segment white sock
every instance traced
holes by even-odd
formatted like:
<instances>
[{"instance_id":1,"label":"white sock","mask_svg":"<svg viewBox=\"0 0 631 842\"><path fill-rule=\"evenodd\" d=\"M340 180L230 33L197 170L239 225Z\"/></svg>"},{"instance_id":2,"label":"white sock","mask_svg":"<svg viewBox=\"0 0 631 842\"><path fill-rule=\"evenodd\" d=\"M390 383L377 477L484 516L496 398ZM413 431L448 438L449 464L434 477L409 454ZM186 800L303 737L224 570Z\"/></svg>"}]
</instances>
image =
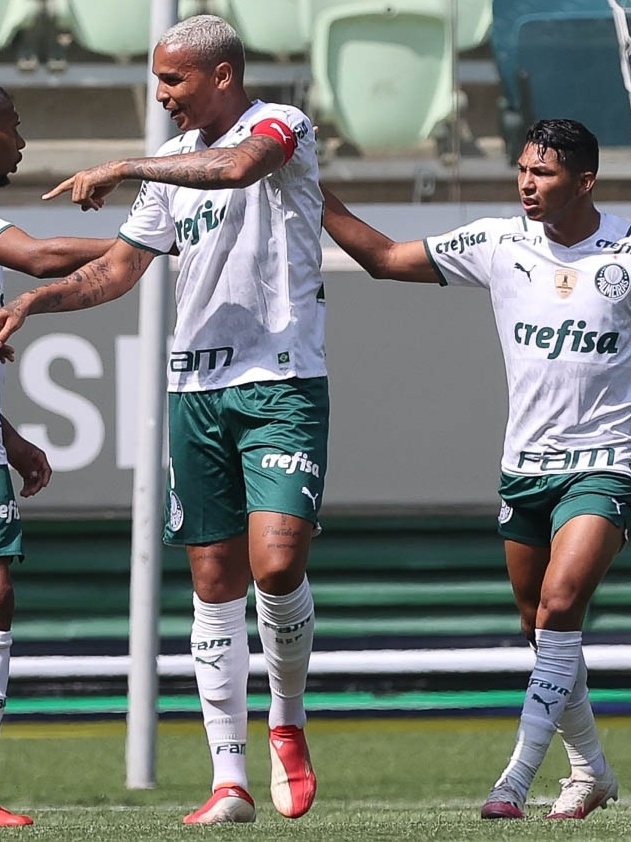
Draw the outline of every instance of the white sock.
<instances>
[{"instance_id":1,"label":"white sock","mask_svg":"<svg viewBox=\"0 0 631 842\"><path fill-rule=\"evenodd\" d=\"M572 770L578 768L587 774L599 777L605 772L605 761L602 746L598 736L592 708L589 700L587 682L587 668L582 650L581 652L576 683L557 726L557 730L563 741Z\"/></svg>"},{"instance_id":2,"label":"white sock","mask_svg":"<svg viewBox=\"0 0 631 842\"><path fill-rule=\"evenodd\" d=\"M519 725L515 748L506 768L498 780L496 786L508 778L512 786L525 798L532 782L544 758L561 716L574 687L580 658L582 635L580 631L563 632L535 629L536 661L529 680Z\"/></svg>"},{"instance_id":3,"label":"white sock","mask_svg":"<svg viewBox=\"0 0 631 842\"><path fill-rule=\"evenodd\" d=\"M0 631L0 723L2 719L5 711L7 691L9 676L10 650L12 643L12 633L10 629L6 631Z\"/></svg>"},{"instance_id":4,"label":"white sock","mask_svg":"<svg viewBox=\"0 0 631 842\"><path fill-rule=\"evenodd\" d=\"M268 672L271 695L271 703L268 720L270 729L284 724L304 727L306 716L304 705L304 694L314 631L314 604L306 575L300 586L290 594L278 596L262 593L255 584L256 607L258 618L258 628Z\"/></svg>"},{"instance_id":5,"label":"white sock","mask_svg":"<svg viewBox=\"0 0 631 842\"><path fill-rule=\"evenodd\" d=\"M203 603L195 593L193 597L194 615L191 638L191 648L204 722L213 765L213 791L221 784L233 783L247 789L245 758L247 731L247 684L249 668L249 656L247 630L245 618L246 598L218 604Z\"/></svg>"}]
</instances>

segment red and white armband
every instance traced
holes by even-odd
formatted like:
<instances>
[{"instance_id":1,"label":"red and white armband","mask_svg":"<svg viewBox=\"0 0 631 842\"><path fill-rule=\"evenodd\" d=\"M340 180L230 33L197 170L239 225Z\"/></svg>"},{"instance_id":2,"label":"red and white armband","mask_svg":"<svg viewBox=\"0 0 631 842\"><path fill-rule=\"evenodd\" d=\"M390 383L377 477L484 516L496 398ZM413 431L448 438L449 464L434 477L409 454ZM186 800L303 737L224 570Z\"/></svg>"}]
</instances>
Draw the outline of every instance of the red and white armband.
<instances>
[{"instance_id":1,"label":"red and white armband","mask_svg":"<svg viewBox=\"0 0 631 842\"><path fill-rule=\"evenodd\" d=\"M272 138L278 141L283 146L285 163L292 157L297 145L297 140L294 132L283 122L277 119L270 119L268 118L255 125L252 129L251 135L264 135Z\"/></svg>"}]
</instances>

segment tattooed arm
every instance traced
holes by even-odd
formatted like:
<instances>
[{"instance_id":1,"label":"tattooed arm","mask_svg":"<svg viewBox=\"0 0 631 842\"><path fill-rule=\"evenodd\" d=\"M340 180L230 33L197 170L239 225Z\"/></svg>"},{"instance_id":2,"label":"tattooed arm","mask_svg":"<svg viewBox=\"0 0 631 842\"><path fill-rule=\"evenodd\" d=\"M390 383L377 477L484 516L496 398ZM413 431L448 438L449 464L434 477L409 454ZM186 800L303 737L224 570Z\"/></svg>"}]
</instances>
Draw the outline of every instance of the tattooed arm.
<instances>
[{"instance_id":1,"label":"tattooed arm","mask_svg":"<svg viewBox=\"0 0 631 842\"><path fill-rule=\"evenodd\" d=\"M132 246L119 239L102 257L87 264L64 279L27 291L13 299L0 309L0 348L9 337L20 328L28 316L40 313L73 311L94 307L120 297L127 292L136 284L155 256L152 252Z\"/></svg>"},{"instance_id":2,"label":"tattooed arm","mask_svg":"<svg viewBox=\"0 0 631 842\"><path fill-rule=\"evenodd\" d=\"M280 167L285 161L283 147L276 139L264 135L252 135L233 148L212 148L196 152L161 157L135 158L109 162L81 172L62 182L41 198L48 200L68 191L72 191L72 201L81 205L83 210L93 209L97 210L104 205L105 196L117 187L120 182L127 180L144 180L165 183L198 189L241 188L249 186Z\"/></svg>"}]
</instances>

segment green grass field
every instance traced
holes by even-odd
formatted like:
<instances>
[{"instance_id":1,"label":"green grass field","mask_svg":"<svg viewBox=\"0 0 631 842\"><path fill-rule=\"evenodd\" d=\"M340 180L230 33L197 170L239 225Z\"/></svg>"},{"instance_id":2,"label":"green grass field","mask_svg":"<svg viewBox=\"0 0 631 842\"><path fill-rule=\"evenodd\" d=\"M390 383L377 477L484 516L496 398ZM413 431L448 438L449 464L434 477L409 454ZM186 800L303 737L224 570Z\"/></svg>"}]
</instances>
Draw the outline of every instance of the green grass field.
<instances>
[{"instance_id":1,"label":"green grass field","mask_svg":"<svg viewBox=\"0 0 631 842\"><path fill-rule=\"evenodd\" d=\"M275 814L268 793L269 770L264 722L252 722L248 757L251 791L257 803L258 819L254 825L201 827L181 825L182 814L204 802L209 794L208 754L200 721L162 723L159 728L156 788L146 791L125 789L125 731L123 722L83 723L69 722L33 723L5 722L0 739L0 803L9 808L29 812L37 822L31 827L0 830L1 836L62 842L161 842L198 838L242 839L254 842L391 842L395 840L466 842L517 840L576 840L582 842L631 839L631 799L626 794L625 783L631 781L631 723L621 718L602 718L601 731L608 755L621 781L621 801L605 811L599 810L583 822L550 822L541 818L558 791L557 779L567 772L561 745L554 745L533 788L525 822L480 821L478 808L510 752L517 719L311 719L308 730L314 764L319 778L318 800L305 818L292 822Z\"/></svg>"}]
</instances>

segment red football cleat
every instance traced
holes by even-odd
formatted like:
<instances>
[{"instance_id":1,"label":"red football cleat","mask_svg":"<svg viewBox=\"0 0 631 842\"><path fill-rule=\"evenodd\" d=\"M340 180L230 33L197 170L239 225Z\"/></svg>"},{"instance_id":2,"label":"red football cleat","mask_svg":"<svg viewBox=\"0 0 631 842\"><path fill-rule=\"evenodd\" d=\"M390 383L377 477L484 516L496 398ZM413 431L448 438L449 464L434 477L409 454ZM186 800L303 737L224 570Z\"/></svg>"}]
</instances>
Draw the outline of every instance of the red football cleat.
<instances>
[{"instance_id":1,"label":"red football cleat","mask_svg":"<svg viewBox=\"0 0 631 842\"><path fill-rule=\"evenodd\" d=\"M235 823L253 822L256 817L254 801L249 794L240 786L224 785L217 788L205 804L194 812L184 817L183 823L190 824Z\"/></svg>"},{"instance_id":2,"label":"red football cleat","mask_svg":"<svg viewBox=\"0 0 631 842\"><path fill-rule=\"evenodd\" d=\"M293 726L280 726L270 730L269 739L271 762L271 795L273 803L278 812L289 818L299 818L309 810L315 798L317 783L303 729Z\"/></svg>"},{"instance_id":3,"label":"red football cleat","mask_svg":"<svg viewBox=\"0 0 631 842\"><path fill-rule=\"evenodd\" d=\"M25 815L16 814L0 806L0 827L22 826L31 825L33 824L33 819Z\"/></svg>"}]
</instances>

